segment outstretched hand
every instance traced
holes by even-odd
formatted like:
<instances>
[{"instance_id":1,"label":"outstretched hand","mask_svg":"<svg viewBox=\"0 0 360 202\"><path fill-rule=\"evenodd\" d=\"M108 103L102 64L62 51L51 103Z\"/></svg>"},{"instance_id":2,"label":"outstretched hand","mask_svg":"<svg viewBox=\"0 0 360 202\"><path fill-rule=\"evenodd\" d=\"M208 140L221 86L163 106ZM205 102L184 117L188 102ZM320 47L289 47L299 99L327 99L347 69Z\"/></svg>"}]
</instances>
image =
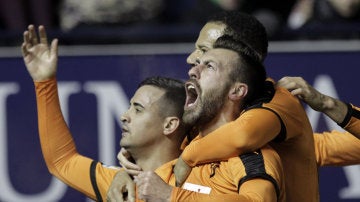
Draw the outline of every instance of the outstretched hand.
<instances>
[{"instance_id":1,"label":"outstretched hand","mask_svg":"<svg viewBox=\"0 0 360 202\"><path fill-rule=\"evenodd\" d=\"M176 186L179 187L183 186L182 185L185 181L190 173L192 169L189 165L188 166L184 160L183 160L181 156L180 156L177 161L174 167L173 171L175 175L176 182Z\"/></svg>"},{"instance_id":2,"label":"outstretched hand","mask_svg":"<svg viewBox=\"0 0 360 202\"><path fill-rule=\"evenodd\" d=\"M301 77L282 77L277 83L278 86L285 88L291 92L294 95L298 97L304 101L312 108L317 111L322 111L327 107L332 107L326 105L332 105L332 103L330 103L324 102L324 95L315 89L309 84Z\"/></svg>"},{"instance_id":3,"label":"outstretched hand","mask_svg":"<svg viewBox=\"0 0 360 202\"><path fill-rule=\"evenodd\" d=\"M318 91L309 84L301 77L284 77L278 81L277 85L285 88L290 91L293 95L297 96L304 101L313 109L324 113L337 123L339 124L343 122L346 116L348 111L348 107L345 103L340 100L327 95L325 95Z\"/></svg>"},{"instance_id":4,"label":"outstretched hand","mask_svg":"<svg viewBox=\"0 0 360 202\"><path fill-rule=\"evenodd\" d=\"M29 25L27 30L23 33L24 41L21 47L24 62L28 71L30 75L34 81L43 81L51 78L55 76L57 67L58 51L58 40L54 39L51 43L51 48L48 44L46 32L44 26L39 26L38 30L39 36L37 36L34 25Z\"/></svg>"}]
</instances>

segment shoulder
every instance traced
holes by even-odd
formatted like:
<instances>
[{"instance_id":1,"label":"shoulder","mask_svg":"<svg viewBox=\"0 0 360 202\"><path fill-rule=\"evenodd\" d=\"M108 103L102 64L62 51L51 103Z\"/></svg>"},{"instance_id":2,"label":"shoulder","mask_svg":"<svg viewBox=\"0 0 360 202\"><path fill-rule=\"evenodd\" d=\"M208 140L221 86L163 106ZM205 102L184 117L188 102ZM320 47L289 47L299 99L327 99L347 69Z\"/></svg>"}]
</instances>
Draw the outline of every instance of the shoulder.
<instances>
[{"instance_id":1,"label":"shoulder","mask_svg":"<svg viewBox=\"0 0 360 202\"><path fill-rule=\"evenodd\" d=\"M239 169L243 169L246 173L246 175L250 175L262 173L266 173L281 172L282 170L282 165L280 157L276 151L271 147L267 145L260 149L256 151L247 153L240 155L237 157L233 157L229 159L227 163L231 165L232 167L235 166Z\"/></svg>"},{"instance_id":2,"label":"shoulder","mask_svg":"<svg viewBox=\"0 0 360 202\"><path fill-rule=\"evenodd\" d=\"M239 176L234 178L239 178L239 187L247 181L258 178L267 180L271 182L274 186L277 193L279 194L281 189L283 189L284 185L284 181L283 170L281 160L279 156L275 150L269 146L265 146L257 151L247 153L239 156L240 157L229 159L228 163L232 164L231 168L238 171L235 173L234 171L233 176Z\"/></svg>"}]
</instances>

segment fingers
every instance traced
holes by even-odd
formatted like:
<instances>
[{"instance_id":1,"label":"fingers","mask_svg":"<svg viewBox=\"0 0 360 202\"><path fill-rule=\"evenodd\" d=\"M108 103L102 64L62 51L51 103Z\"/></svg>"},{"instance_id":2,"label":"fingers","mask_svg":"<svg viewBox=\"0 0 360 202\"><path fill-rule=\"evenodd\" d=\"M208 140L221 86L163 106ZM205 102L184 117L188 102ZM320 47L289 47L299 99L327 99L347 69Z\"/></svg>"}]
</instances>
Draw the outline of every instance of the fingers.
<instances>
[{"instance_id":1,"label":"fingers","mask_svg":"<svg viewBox=\"0 0 360 202\"><path fill-rule=\"evenodd\" d=\"M108 191L107 196L107 201L111 201L122 202L124 201L123 198L122 192L120 190L116 189L112 189Z\"/></svg>"},{"instance_id":2,"label":"fingers","mask_svg":"<svg viewBox=\"0 0 360 202\"><path fill-rule=\"evenodd\" d=\"M146 173L144 172L143 172L138 175L138 176L134 178L134 182L136 183L137 187L138 198L145 201L146 200L147 190L148 183L146 183L147 181L146 177Z\"/></svg>"},{"instance_id":3,"label":"fingers","mask_svg":"<svg viewBox=\"0 0 360 202\"><path fill-rule=\"evenodd\" d=\"M176 181L176 185L177 187L181 187L181 186L186 179L190 173L192 168L188 165L186 163L182 158L181 156L180 156L177 161L174 168L174 172Z\"/></svg>"},{"instance_id":4,"label":"fingers","mask_svg":"<svg viewBox=\"0 0 360 202\"><path fill-rule=\"evenodd\" d=\"M150 172L144 172L146 171L139 173L138 175L134 177L134 181L136 184L138 188L142 187L145 183L147 180L149 174L146 174Z\"/></svg>"},{"instance_id":5,"label":"fingers","mask_svg":"<svg viewBox=\"0 0 360 202\"><path fill-rule=\"evenodd\" d=\"M296 83L291 80L295 77L284 77L282 78L277 82L277 86L279 86L288 90L293 90L295 88L296 84Z\"/></svg>"},{"instance_id":6,"label":"fingers","mask_svg":"<svg viewBox=\"0 0 360 202\"><path fill-rule=\"evenodd\" d=\"M36 33L35 26L31 24L31 25L28 26L28 30L24 31L23 36L23 43L21 47L22 52L23 56L25 56L29 54L29 50L34 46L38 45L39 44L39 40L37 35ZM40 43L47 46L48 45L46 32L44 26L40 25L38 29L39 31L39 33ZM56 40L52 42L52 52L57 55L57 40Z\"/></svg>"},{"instance_id":7,"label":"fingers","mask_svg":"<svg viewBox=\"0 0 360 202\"><path fill-rule=\"evenodd\" d=\"M21 47L22 53L25 58L28 54L29 54L28 49L32 47L31 46L29 35L29 31L25 31L23 34L23 43Z\"/></svg>"},{"instance_id":8,"label":"fingers","mask_svg":"<svg viewBox=\"0 0 360 202\"><path fill-rule=\"evenodd\" d=\"M127 184L128 198L128 202L135 202L135 194L136 196L135 191L135 185L133 184Z\"/></svg>"},{"instance_id":9,"label":"fingers","mask_svg":"<svg viewBox=\"0 0 360 202\"><path fill-rule=\"evenodd\" d=\"M303 96L303 89L302 88L298 88L291 91L291 93L292 95L297 96L302 99L303 98L302 94Z\"/></svg>"},{"instance_id":10,"label":"fingers","mask_svg":"<svg viewBox=\"0 0 360 202\"><path fill-rule=\"evenodd\" d=\"M31 44L33 46L38 44L38 41L34 25L29 25L28 28L29 33L29 37L30 41L29 41Z\"/></svg>"},{"instance_id":11,"label":"fingers","mask_svg":"<svg viewBox=\"0 0 360 202\"><path fill-rule=\"evenodd\" d=\"M53 58L58 56L58 41L59 40L55 39L51 42L50 55L50 57Z\"/></svg>"},{"instance_id":12,"label":"fingers","mask_svg":"<svg viewBox=\"0 0 360 202\"><path fill-rule=\"evenodd\" d=\"M40 43L46 45L48 45L47 36L45 29L45 27L41 25L39 27L39 33Z\"/></svg>"},{"instance_id":13,"label":"fingers","mask_svg":"<svg viewBox=\"0 0 360 202\"><path fill-rule=\"evenodd\" d=\"M32 45L31 44L30 41L29 32L27 29L25 32L24 30L23 37L23 43L28 44Z\"/></svg>"},{"instance_id":14,"label":"fingers","mask_svg":"<svg viewBox=\"0 0 360 202\"><path fill-rule=\"evenodd\" d=\"M125 158L131 158L131 157L130 153L125 149L123 148L122 147L120 151Z\"/></svg>"},{"instance_id":15,"label":"fingers","mask_svg":"<svg viewBox=\"0 0 360 202\"><path fill-rule=\"evenodd\" d=\"M284 88L288 90L294 95L300 95L298 94L303 93L308 90L308 85L306 81L303 78L299 77L284 77L277 82L277 86Z\"/></svg>"},{"instance_id":16,"label":"fingers","mask_svg":"<svg viewBox=\"0 0 360 202\"><path fill-rule=\"evenodd\" d=\"M26 43L24 42L21 46L21 50L23 57L25 57L29 54L28 53L26 46Z\"/></svg>"},{"instance_id":17,"label":"fingers","mask_svg":"<svg viewBox=\"0 0 360 202\"><path fill-rule=\"evenodd\" d=\"M139 175L142 171L140 170L135 170L125 169L126 172L130 175L134 177Z\"/></svg>"},{"instance_id":18,"label":"fingers","mask_svg":"<svg viewBox=\"0 0 360 202\"><path fill-rule=\"evenodd\" d=\"M131 158L126 150L122 149L121 149L117 156L119 163L129 174L133 175L137 175L142 169L137 165L133 163L128 159Z\"/></svg>"}]
</instances>

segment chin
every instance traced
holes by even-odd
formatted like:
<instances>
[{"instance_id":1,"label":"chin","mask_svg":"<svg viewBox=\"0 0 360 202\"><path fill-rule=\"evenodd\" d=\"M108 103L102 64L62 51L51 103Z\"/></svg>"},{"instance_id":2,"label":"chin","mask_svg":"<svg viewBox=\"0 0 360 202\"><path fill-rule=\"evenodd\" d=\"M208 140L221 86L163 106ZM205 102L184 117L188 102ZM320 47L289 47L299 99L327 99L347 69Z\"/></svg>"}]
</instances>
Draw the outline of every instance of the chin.
<instances>
[{"instance_id":1,"label":"chin","mask_svg":"<svg viewBox=\"0 0 360 202\"><path fill-rule=\"evenodd\" d=\"M191 111L185 112L183 116L183 121L185 124L192 125L199 119L199 115L198 117L196 112L192 112L194 111L192 109Z\"/></svg>"}]
</instances>

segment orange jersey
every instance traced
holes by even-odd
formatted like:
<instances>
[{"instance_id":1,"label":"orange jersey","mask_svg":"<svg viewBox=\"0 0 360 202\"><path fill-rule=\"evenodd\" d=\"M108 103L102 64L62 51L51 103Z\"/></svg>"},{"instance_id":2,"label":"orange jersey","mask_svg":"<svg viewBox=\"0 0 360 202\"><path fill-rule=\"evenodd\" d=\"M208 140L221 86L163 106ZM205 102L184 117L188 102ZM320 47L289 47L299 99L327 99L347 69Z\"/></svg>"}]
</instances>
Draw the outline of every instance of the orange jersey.
<instances>
[{"instance_id":1,"label":"orange jersey","mask_svg":"<svg viewBox=\"0 0 360 202\"><path fill-rule=\"evenodd\" d=\"M360 137L360 108L357 107L350 104L348 104L348 112L343 122L338 124L349 132L359 137Z\"/></svg>"},{"instance_id":2,"label":"orange jersey","mask_svg":"<svg viewBox=\"0 0 360 202\"><path fill-rule=\"evenodd\" d=\"M360 139L356 138L355 136L348 132L342 132L334 130L330 132L316 133L314 135L316 146L316 157L318 166L329 166L327 165L336 166L344 166L349 165L360 164Z\"/></svg>"},{"instance_id":3,"label":"orange jersey","mask_svg":"<svg viewBox=\"0 0 360 202\"><path fill-rule=\"evenodd\" d=\"M74 141L61 113L58 96L56 79L49 80L35 83L37 99L39 126L39 133L43 155L48 168L51 173L68 185L94 200L101 201L106 201L106 195L108 190L115 175L120 169L105 166L98 162L79 154L76 149ZM172 195L172 201L235 201L260 200L268 195L266 191L275 191L280 202L284 200L284 185L281 167L281 162L278 155L270 148L263 148L259 154L255 155L246 155L242 157L238 157L219 163L219 166L213 168L210 164L196 167L193 171L189 179L191 183L211 187L212 191L208 194L203 194L178 188L174 188ZM165 182L173 186L175 185L175 177L172 172L174 161L164 164L155 171ZM274 189L270 190L263 190L262 184L271 182ZM258 172L254 172L247 164L252 165L255 157L262 157L260 158L255 158ZM213 170L215 172L213 177L209 176Z\"/></svg>"},{"instance_id":4,"label":"orange jersey","mask_svg":"<svg viewBox=\"0 0 360 202\"><path fill-rule=\"evenodd\" d=\"M68 185L92 199L98 201L106 201L107 192L115 175L121 168L105 166L99 162L81 155L77 152L76 147L71 134L62 115L59 103L56 79L51 79L43 82L35 82L39 124L39 132L42 150L45 161L50 173ZM172 167L168 167L167 169L161 169L158 174L161 176L166 176L166 173L172 172ZM141 200L136 200L140 202Z\"/></svg>"},{"instance_id":5,"label":"orange jersey","mask_svg":"<svg viewBox=\"0 0 360 202\"><path fill-rule=\"evenodd\" d=\"M312 129L303 106L298 99L290 94L286 89L280 88L276 88L270 102L260 104L243 112L238 119L217 129L200 140L191 142L184 150L182 156L183 160L192 167L201 163L217 161L255 150L270 142L272 147L277 151L281 158L284 171L286 186L286 197L288 201L319 201L318 173L314 145L314 139Z\"/></svg>"},{"instance_id":6,"label":"orange jersey","mask_svg":"<svg viewBox=\"0 0 360 202\"><path fill-rule=\"evenodd\" d=\"M338 125L342 127L349 132L341 132L333 130L332 132L314 133L316 154L317 162L319 166L329 166L327 165L336 166L344 166L349 165L360 164L360 139L356 137L360 137L360 109L350 104L347 104L348 108L348 112L343 122Z\"/></svg>"},{"instance_id":7,"label":"orange jersey","mask_svg":"<svg viewBox=\"0 0 360 202\"><path fill-rule=\"evenodd\" d=\"M234 157L227 160L195 166L181 188L174 187L172 194L171 201L203 202L234 201L285 201L285 184L280 157L270 146L266 146L256 152L247 153L238 157ZM161 178L169 181L171 185L174 185L175 179L173 173L168 173L168 177L160 175ZM264 189L264 183L270 183L271 189ZM164 166L171 167L175 164L175 160L168 165ZM270 199L272 192L276 193L275 198Z\"/></svg>"},{"instance_id":8,"label":"orange jersey","mask_svg":"<svg viewBox=\"0 0 360 202\"><path fill-rule=\"evenodd\" d=\"M51 174L55 176L66 184L84 194L90 198L96 200L105 200L107 191L115 174L119 169L102 166L100 163L81 155L77 152L76 147L71 134L61 113L58 96L57 85L55 78L47 81L35 83L36 90L39 126L39 132L42 151L46 164Z\"/></svg>"}]
</instances>

